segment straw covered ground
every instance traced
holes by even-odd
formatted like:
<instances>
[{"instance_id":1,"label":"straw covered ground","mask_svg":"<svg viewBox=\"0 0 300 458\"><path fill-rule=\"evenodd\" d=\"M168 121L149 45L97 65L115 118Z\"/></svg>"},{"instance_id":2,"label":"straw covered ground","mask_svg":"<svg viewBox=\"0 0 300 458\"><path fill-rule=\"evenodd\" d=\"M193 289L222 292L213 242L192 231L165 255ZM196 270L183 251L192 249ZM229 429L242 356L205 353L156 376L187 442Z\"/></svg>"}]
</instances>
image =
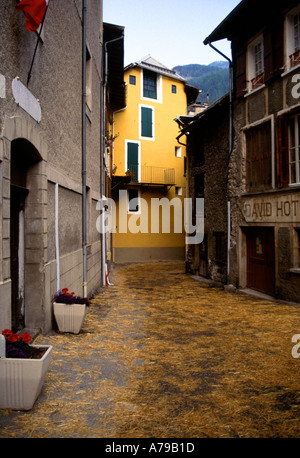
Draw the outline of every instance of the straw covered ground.
<instances>
[{"instance_id":1,"label":"straw covered ground","mask_svg":"<svg viewBox=\"0 0 300 458\"><path fill-rule=\"evenodd\" d=\"M28 412L0 411L0 437L71 438L239 438L300 438L300 360L292 357L292 336L300 333L300 306L268 301L242 294L229 292L194 279L184 273L184 265L180 263L154 263L122 266L115 269L111 278L114 286L103 288L92 302L80 335L52 333L48 336L38 336L36 343L53 345L52 359L42 392L33 409Z\"/></svg>"}]
</instances>

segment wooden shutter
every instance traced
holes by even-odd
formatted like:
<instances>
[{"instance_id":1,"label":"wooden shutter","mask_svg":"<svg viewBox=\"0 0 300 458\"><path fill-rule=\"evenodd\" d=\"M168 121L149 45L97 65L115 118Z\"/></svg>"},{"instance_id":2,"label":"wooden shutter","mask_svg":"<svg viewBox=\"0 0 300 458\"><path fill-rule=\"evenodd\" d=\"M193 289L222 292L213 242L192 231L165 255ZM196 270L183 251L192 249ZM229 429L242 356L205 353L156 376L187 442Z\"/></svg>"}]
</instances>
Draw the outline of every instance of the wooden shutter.
<instances>
[{"instance_id":1,"label":"wooden shutter","mask_svg":"<svg viewBox=\"0 0 300 458\"><path fill-rule=\"evenodd\" d=\"M272 38L272 34L271 30L267 30L264 34L264 82L266 82L272 78L273 76L273 57Z\"/></svg>"},{"instance_id":2,"label":"wooden shutter","mask_svg":"<svg viewBox=\"0 0 300 458\"><path fill-rule=\"evenodd\" d=\"M279 76L283 72L284 60L284 24L283 20L280 20L276 25L273 30L273 75L275 76Z\"/></svg>"},{"instance_id":3,"label":"wooden shutter","mask_svg":"<svg viewBox=\"0 0 300 458\"><path fill-rule=\"evenodd\" d=\"M279 188L288 186L289 182L289 154L288 131L288 122L286 117L282 116L277 118L276 125L276 136L277 158L277 184Z\"/></svg>"},{"instance_id":4,"label":"wooden shutter","mask_svg":"<svg viewBox=\"0 0 300 458\"><path fill-rule=\"evenodd\" d=\"M141 135L144 137L153 137L152 128L152 108L141 107Z\"/></svg>"},{"instance_id":5,"label":"wooden shutter","mask_svg":"<svg viewBox=\"0 0 300 458\"><path fill-rule=\"evenodd\" d=\"M241 47L241 48L237 50L236 57L235 79L236 87L236 97L241 97L245 96L247 83L246 78L246 49L245 47Z\"/></svg>"},{"instance_id":6,"label":"wooden shutter","mask_svg":"<svg viewBox=\"0 0 300 458\"><path fill-rule=\"evenodd\" d=\"M264 81L267 82L272 78L281 74L283 70L283 44L284 40L283 21L281 20L273 25L272 29L269 29L264 32Z\"/></svg>"},{"instance_id":7,"label":"wooden shutter","mask_svg":"<svg viewBox=\"0 0 300 458\"><path fill-rule=\"evenodd\" d=\"M132 171L134 173L134 177L131 181L138 181L138 147L139 147L138 143L128 143L127 146L127 165L128 169Z\"/></svg>"}]
</instances>

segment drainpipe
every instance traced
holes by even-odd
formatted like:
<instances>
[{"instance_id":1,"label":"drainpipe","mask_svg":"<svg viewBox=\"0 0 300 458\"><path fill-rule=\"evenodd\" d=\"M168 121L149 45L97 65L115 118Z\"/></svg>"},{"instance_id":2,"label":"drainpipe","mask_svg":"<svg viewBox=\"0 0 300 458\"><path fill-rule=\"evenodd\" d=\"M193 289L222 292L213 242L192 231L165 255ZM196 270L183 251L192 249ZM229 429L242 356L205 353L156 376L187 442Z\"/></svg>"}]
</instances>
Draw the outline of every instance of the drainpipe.
<instances>
[{"instance_id":1,"label":"drainpipe","mask_svg":"<svg viewBox=\"0 0 300 458\"><path fill-rule=\"evenodd\" d=\"M229 62L229 74L230 72L229 79L229 149L228 164L229 166L229 161L232 153L233 147L233 117L232 94L232 61L224 54L209 42L208 41L209 46L218 53ZM228 197L228 206L227 210L228 214L227 240L227 281L229 276L230 270L230 255L229 257L230 250L230 246L231 224L231 203ZM228 165L227 167L227 181L228 181ZM227 184L227 192L228 190L228 183Z\"/></svg>"},{"instance_id":2,"label":"drainpipe","mask_svg":"<svg viewBox=\"0 0 300 458\"><path fill-rule=\"evenodd\" d=\"M104 207L106 199L105 192L105 174L104 157L106 146L105 142L106 124L106 115L107 111L106 106L106 98L108 75L108 50L107 48L109 44L119 41L124 39L124 31L121 36L112 40L105 42L104 47L104 69L103 92L103 111L102 134L102 143L101 166L101 198L103 202L102 208ZM104 225L104 218L102 218L102 286L107 286L107 273L106 250L106 235ZM104 211L104 208L101 210Z\"/></svg>"},{"instance_id":3,"label":"drainpipe","mask_svg":"<svg viewBox=\"0 0 300 458\"><path fill-rule=\"evenodd\" d=\"M86 21L87 1L83 0L82 5L82 233L83 255L83 297L87 297L87 215L86 192L86 36L87 28Z\"/></svg>"},{"instance_id":4,"label":"drainpipe","mask_svg":"<svg viewBox=\"0 0 300 458\"><path fill-rule=\"evenodd\" d=\"M60 261L59 240L59 212L58 191L58 183L56 183L55 186L55 241L56 261L56 272L57 282L56 291L60 291Z\"/></svg>"}]
</instances>

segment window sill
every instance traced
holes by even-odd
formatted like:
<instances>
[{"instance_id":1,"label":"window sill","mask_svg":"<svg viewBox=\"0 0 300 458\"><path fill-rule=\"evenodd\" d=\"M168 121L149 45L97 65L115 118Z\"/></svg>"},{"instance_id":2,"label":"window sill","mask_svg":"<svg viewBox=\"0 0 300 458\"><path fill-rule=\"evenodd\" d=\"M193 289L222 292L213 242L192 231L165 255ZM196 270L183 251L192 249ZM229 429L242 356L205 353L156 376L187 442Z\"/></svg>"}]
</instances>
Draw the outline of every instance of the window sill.
<instances>
[{"instance_id":1,"label":"window sill","mask_svg":"<svg viewBox=\"0 0 300 458\"><path fill-rule=\"evenodd\" d=\"M281 74L281 77L284 77L296 70L298 69L299 71L300 67L300 64L299 64L295 66L290 68L291 69L286 70L285 72Z\"/></svg>"},{"instance_id":2,"label":"window sill","mask_svg":"<svg viewBox=\"0 0 300 458\"><path fill-rule=\"evenodd\" d=\"M244 98L246 98L258 92L266 87L265 83L264 85L263 83L261 86L253 90L250 90L246 95L245 93Z\"/></svg>"},{"instance_id":3,"label":"window sill","mask_svg":"<svg viewBox=\"0 0 300 458\"><path fill-rule=\"evenodd\" d=\"M141 100L146 101L153 103L160 103L161 105L162 101L162 100L158 98L154 99L155 98L148 98L143 96L142 95Z\"/></svg>"},{"instance_id":4,"label":"window sill","mask_svg":"<svg viewBox=\"0 0 300 458\"><path fill-rule=\"evenodd\" d=\"M293 188L300 187L300 182L296 182L298 183L291 183L287 186L289 186L289 188Z\"/></svg>"},{"instance_id":5,"label":"window sill","mask_svg":"<svg viewBox=\"0 0 300 458\"><path fill-rule=\"evenodd\" d=\"M300 268L292 268L288 271L291 271L289 272L295 274L300 275Z\"/></svg>"},{"instance_id":6,"label":"window sill","mask_svg":"<svg viewBox=\"0 0 300 458\"><path fill-rule=\"evenodd\" d=\"M241 194L241 197L251 197L263 195L274 194L287 193L291 193L294 188L299 188L300 186L300 184L296 184L298 185L289 185L288 187L280 188L276 188L260 190L254 191L253 189L252 191L248 190Z\"/></svg>"}]
</instances>

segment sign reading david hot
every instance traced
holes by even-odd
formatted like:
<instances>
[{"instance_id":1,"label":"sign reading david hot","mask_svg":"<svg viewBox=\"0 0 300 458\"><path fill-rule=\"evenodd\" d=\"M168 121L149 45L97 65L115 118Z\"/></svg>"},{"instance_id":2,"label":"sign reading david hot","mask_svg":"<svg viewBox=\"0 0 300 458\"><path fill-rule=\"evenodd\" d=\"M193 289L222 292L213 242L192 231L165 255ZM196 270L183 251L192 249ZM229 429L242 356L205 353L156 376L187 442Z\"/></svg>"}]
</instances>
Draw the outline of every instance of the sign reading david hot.
<instances>
[{"instance_id":1,"label":"sign reading david hot","mask_svg":"<svg viewBox=\"0 0 300 458\"><path fill-rule=\"evenodd\" d=\"M203 241L204 233L204 198L197 198L195 204L195 209L192 208L192 199L188 198L182 199L176 197L171 200L165 197L161 198L151 198L149 207L149 201L140 197L132 199L128 202L128 196L127 191L119 190L118 206L112 198L103 198L97 202L96 209L100 211L100 215L97 219L96 226L99 233L116 233L118 228L118 233L130 233L134 234L143 233L151 233L155 234L159 233L161 228L161 233L175 233L179 234L185 232L186 240L186 244L199 244ZM136 208L136 212L129 211L129 208ZM174 210L171 218L171 206ZM173 227L170 226L173 221Z\"/></svg>"},{"instance_id":2,"label":"sign reading david hot","mask_svg":"<svg viewBox=\"0 0 300 458\"><path fill-rule=\"evenodd\" d=\"M296 222L300 222L300 195L290 194L289 195L278 197L274 196L270 196L263 198L253 198L244 200L243 211L244 217L247 222L275 222L273 223L288 222L292 223Z\"/></svg>"}]
</instances>

